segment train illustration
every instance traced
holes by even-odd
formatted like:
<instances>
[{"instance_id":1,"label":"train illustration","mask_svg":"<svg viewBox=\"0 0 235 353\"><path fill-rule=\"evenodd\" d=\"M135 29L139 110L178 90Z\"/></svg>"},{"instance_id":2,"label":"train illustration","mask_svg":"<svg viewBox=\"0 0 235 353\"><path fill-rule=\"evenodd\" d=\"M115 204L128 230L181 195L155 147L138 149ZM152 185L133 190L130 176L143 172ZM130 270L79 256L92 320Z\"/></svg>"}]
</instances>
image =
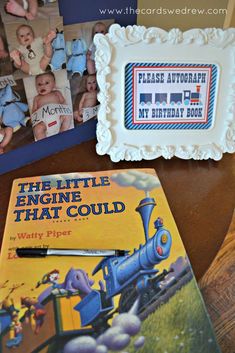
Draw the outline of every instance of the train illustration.
<instances>
[{"instance_id":1,"label":"train illustration","mask_svg":"<svg viewBox=\"0 0 235 353\"><path fill-rule=\"evenodd\" d=\"M138 298L138 314L142 314L150 302L154 302L160 295L168 290L168 286L162 283L174 271L172 269L160 271L155 267L169 257L172 245L171 232L164 227L163 221L159 216L154 222L155 234L151 237L149 233L150 218L156 203L153 198L147 197L141 200L136 210L139 214L142 221L145 240L141 245L130 254L118 257L107 257L102 259L93 270L93 275L102 270L103 281L99 281L99 289L94 289L92 284L87 279L83 270L69 270L70 277L73 273L76 279L84 274L85 278L81 277L77 283L83 282L81 289L86 287L86 293L79 290L69 293L58 291L57 294L50 292L40 300L41 294L38 298L38 302L34 304L30 301L30 309L28 313L30 320L26 320L26 314L19 319L23 335L19 344L11 338L11 322L10 313L3 310L0 314L0 322L3 328L0 338L0 346L4 347L4 352L10 352L11 348L7 348L10 342L14 343L18 353L28 353L28 341L32 342L30 352L40 352L51 345L64 344L73 337L86 334L96 336L105 331L109 326L109 320L115 314L129 311ZM114 304L114 300L117 295L119 299L118 306ZM35 317L39 322L35 332ZM177 282L177 275L174 275L174 283Z\"/></svg>"},{"instance_id":2,"label":"train illustration","mask_svg":"<svg viewBox=\"0 0 235 353\"><path fill-rule=\"evenodd\" d=\"M182 94L182 92L164 93L155 93L155 95L151 93L140 93L140 98L139 103L144 106L144 105L148 105L155 104L158 106L162 105L163 106L169 104L173 106L175 105L179 105L183 104L187 106L188 105L201 105L201 101L200 99L201 95L200 90L201 92L201 86L197 84L195 93L190 90L184 90Z\"/></svg>"},{"instance_id":3,"label":"train illustration","mask_svg":"<svg viewBox=\"0 0 235 353\"><path fill-rule=\"evenodd\" d=\"M113 299L116 295L120 294L118 312L125 312L130 309L137 297L140 298L139 310L141 310L141 306L147 302L147 300L160 290L159 284L169 272L165 270L160 275L155 266L169 257L172 243L171 233L165 229L161 218L157 218L154 224L156 231L152 237L149 237L149 223L152 212L156 204L153 198L148 197L140 201L136 211L140 214L143 224L145 239L145 243L140 245L139 249L135 249L131 255L120 257L104 258L96 267L93 271L93 275L99 271L103 271L103 277L106 284L106 291L101 291L94 290L85 297L75 308L80 314L82 325L85 326L90 324L94 327L98 327L101 321L106 322L110 312L114 308Z\"/></svg>"}]
</instances>

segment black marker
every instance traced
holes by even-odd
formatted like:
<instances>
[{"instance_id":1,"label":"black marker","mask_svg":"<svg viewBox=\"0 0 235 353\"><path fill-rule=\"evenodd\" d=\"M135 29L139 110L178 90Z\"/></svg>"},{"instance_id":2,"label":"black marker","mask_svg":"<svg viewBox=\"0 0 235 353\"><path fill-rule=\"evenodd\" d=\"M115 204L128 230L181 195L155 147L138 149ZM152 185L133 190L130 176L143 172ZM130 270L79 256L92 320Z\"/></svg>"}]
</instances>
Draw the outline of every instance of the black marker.
<instances>
[{"instance_id":1,"label":"black marker","mask_svg":"<svg viewBox=\"0 0 235 353\"><path fill-rule=\"evenodd\" d=\"M17 248L16 253L18 257L29 258L34 258L50 256L68 256L101 257L109 257L116 256L116 257L128 255L129 251L127 250L111 250L103 249L105 250L97 249L61 249L39 248Z\"/></svg>"}]
</instances>

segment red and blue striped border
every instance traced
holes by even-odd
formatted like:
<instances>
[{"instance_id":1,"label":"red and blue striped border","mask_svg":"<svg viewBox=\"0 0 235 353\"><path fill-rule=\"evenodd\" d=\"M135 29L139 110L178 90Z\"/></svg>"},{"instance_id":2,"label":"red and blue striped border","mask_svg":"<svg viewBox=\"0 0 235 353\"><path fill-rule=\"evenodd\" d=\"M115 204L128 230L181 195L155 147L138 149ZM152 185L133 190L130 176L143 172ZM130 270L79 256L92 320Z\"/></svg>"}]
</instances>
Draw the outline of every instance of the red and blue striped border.
<instances>
[{"instance_id":1,"label":"red and blue striped border","mask_svg":"<svg viewBox=\"0 0 235 353\"><path fill-rule=\"evenodd\" d=\"M212 126L215 106L216 91L218 78L218 69L217 65L213 64L203 64L171 63L128 63L125 68L125 128L132 130L167 130L173 129L176 130L182 130L191 129L195 130L204 129L208 129ZM209 89L209 98L208 107L207 118L205 122L186 122L182 123L178 122L155 123L151 122L147 123L134 123L133 114L133 99L134 95L133 76L133 69L139 67L137 68L145 67L149 67L156 68L154 67L169 68L175 67L184 68L211 68L211 77Z\"/></svg>"}]
</instances>

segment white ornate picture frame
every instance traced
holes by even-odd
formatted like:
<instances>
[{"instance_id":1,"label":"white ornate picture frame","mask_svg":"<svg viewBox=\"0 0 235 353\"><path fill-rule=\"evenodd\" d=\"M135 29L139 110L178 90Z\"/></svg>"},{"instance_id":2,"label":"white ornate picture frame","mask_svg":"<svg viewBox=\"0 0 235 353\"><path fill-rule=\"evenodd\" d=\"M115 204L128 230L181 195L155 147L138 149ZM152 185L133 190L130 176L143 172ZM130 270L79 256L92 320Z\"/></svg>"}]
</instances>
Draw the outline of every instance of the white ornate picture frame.
<instances>
[{"instance_id":1,"label":"white ornate picture frame","mask_svg":"<svg viewBox=\"0 0 235 353\"><path fill-rule=\"evenodd\" d=\"M168 160L174 156L185 159L209 159L220 160L225 152L235 153L235 29L193 29L183 33L178 29L173 29L168 32L158 28L147 28L140 26L129 26L125 28L114 23L106 36L99 34L95 35L97 79L100 90L98 97L100 108L98 114L97 137L97 154L109 154L113 162L124 160L135 161L145 159L154 159L162 156Z\"/></svg>"}]
</instances>

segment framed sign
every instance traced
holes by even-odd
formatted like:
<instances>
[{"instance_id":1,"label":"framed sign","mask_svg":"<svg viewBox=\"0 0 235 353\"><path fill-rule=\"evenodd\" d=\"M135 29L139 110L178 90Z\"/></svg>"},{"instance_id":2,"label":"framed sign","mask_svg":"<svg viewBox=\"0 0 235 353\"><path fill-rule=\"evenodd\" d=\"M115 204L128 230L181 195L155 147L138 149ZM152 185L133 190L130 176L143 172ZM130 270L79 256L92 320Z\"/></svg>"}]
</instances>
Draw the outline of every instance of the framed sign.
<instances>
[{"instance_id":1,"label":"framed sign","mask_svg":"<svg viewBox=\"0 0 235 353\"><path fill-rule=\"evenodd\" d=\"M131 63L126 65L125 72L125 125L127 129L208 129L212 125L215 102L215 98L218 76L218 66L208 64L200 65L196 64L160 63L155 64L143 63Z\"/></svg>"},{"instance_id":2,"label":"framed sign","mask_svg":"<svg viewBox=\"0 0 235 353\"><path fill-rule=\"evenodd\" d=\"M152 159L162 156L168 159L174 156L186 159L221 159L224 152L235 153L235 29L192 29L184 33L175 28L168 32L158 28L148 28L137 26L122 28L114 23L106 36L97 33L95 38L97 78L100 89L99 95L100 107L98 114L97 137L98 141L97 148L98 154L109 154L112 161Z\"/></svg>"}]
</instances>

